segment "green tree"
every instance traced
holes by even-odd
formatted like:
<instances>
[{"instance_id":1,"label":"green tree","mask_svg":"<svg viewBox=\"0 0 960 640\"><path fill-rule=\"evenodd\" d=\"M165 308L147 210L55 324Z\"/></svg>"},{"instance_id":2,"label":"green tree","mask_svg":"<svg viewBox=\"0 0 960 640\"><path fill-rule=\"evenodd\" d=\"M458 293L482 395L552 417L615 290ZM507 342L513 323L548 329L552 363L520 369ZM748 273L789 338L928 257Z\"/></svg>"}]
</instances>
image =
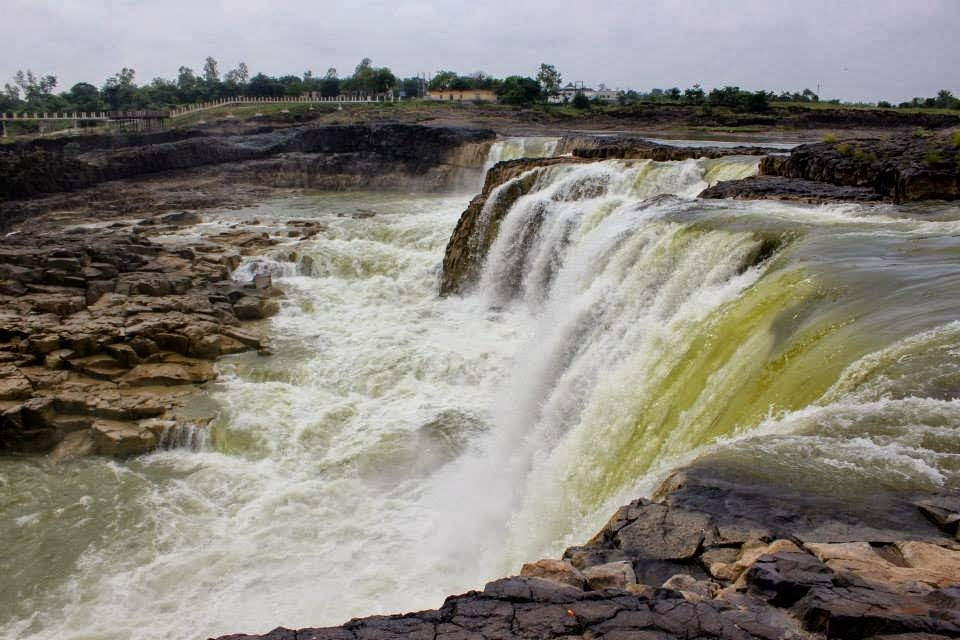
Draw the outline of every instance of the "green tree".
<instances>
[{"instance_id":1,"label":"green tree","mask_svg":"<svg viewBox=\"0 0 960 640\"><path fill-rule=\"evenodd\" d=\"M220 79L220 75L218 69L218 63L213 57L207 56L203 69L203 78L206 83L211 84L219 83Z\"/></svg>"},{"instance_id":2,"label":"green tree","mask_svg":"<svg viewBox=\"0 0 960 640\"><path fill-rule=\"evenodd\" d=\"M540 67L536 78L540 84L543 90L545 96L557 95L562 82L562 78L560 73L554 65L542 63Z\"/></svg>"},{"instance_id":3,"label":"green tree","mask_svg":"<svg viewBox=\"0 0 960 640\"><path fill-rule=\"evenodd\" d=\"M248 94L255 97L276 97L282 95L283 91L283 87L277 80L262 73L260 73L252 77L248 85Z\"/></svg>"},{"instance_id":4,"label":"green tree","mask_svg":"<svg viewBox=\"0 0 960 640\"><path fill-rule=\"evenodd\" d=\"M199 81L191 68L182 65L178 70L177 84L178 92L178 96L181 102L188 103L192 103L198 101L201 95L201 89Z\"/></svg>"},{"instance_id":5,"label":"green tree","mask_svg":"<svg viewBox=\"0 0 960 640\"><path fill-rule=\"evenodd\" d=\"M447 71L440 71L432 77L429 83L429 90L447 90L453 88L453 84L459 77L457 73L453 71L445 70Z\"/></svg>"},{"instance_id":6,"label":"green tree","mask_svg":"<svg viewBox=\"0 0 960 640\"><path fill-rule=\"evenodd\" d=\"M510 76L505 78L502 84L496 91L502 103L517 105L528 105L532 104L538 100L540 96L541 90L539 82L533 78L518 76Z\"/></svg>"},{"instance_id":7,"label":"green tree","mask_svg":"<svg viewBox=\"0 0 960 640\"><path fill-rule=\"evenodd\" d=\"M85 82L81 82L74 85L66 95L66 97L72 106L72 110L83 112L94 112L102 110L103 106L101 98L100 91L93 85Z\"/></svg>"},{"instance_id":8,"label":"green tree","mask_svg":"<svg viewBox=\"0 0 960 640\"><path fill-rule=\"evenodd\" d=\"M686 89L683 97L685 103L692 104L702 104L705 99L705 93L699 84L695 84L693 87Z\"/></svg>"},{"instance_id":9,"label":"green tree","mask_svg":"<svg viewBox=\"0 0 960 640\"><path fill-rule=\"evenodd\" d=\"M227 72L225 79L226 83L232 84L240 86L245 85L249 79L249 71L247 66L244 62L240 62L236 68Z\"/></svg>"},{"instance_id":10,"label":"green tree","mask_svg":"<svg viewBox=\"0 0 960 640\"><path fill-rule=\"evenodd\" d=\"M571 104L575 108L583 110L584 109L589 109L591 105L589 98L582 92L577 92L574 97Z\"/></svg>"},{"instance_id":11,"label":"green tree","mask_svg":"<svg viewBox=\"0 0 960 640\"><path fill-rule=\"evenodd\" d=\"M144 106L139 99L137 86L134 82L135 70L124 67L120 72L109 78L105 82L101 92L104 100L111 110L126 110Z\"/></svg>"}]
</instances>

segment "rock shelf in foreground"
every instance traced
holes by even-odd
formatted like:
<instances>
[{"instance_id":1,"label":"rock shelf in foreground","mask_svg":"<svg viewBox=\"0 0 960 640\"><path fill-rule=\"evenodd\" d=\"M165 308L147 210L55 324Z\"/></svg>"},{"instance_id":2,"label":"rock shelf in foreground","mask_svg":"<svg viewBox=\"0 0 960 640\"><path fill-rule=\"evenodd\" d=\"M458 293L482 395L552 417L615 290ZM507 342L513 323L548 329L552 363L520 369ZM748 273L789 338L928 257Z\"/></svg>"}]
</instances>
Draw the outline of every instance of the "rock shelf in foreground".
<instances>
[{"instance_id":1,"label":"rock shelf in foreground","mask_svg":"<svg viewBox=\"0 0 960 640\"><path fill-rule=\"evenodd\" d=\"M668 479L660 501L637 500L620 508L598 534L584 546L567 549L562 559L547 559L524 565L520 575L493 581L480 590L449 597L438 610L356 619L338 627L293 630L280 628L264 635L229 635L218 640L343 640L565 638L668 640L686 638L805 640L824 638L927 640L960 637L960 543L956 529L960 518L960 495L913 497L882 494L874 507L853 514L837 499L789 494L788 490L733 482L713 475L707 464Z\"/></svg>"}]
</instances>

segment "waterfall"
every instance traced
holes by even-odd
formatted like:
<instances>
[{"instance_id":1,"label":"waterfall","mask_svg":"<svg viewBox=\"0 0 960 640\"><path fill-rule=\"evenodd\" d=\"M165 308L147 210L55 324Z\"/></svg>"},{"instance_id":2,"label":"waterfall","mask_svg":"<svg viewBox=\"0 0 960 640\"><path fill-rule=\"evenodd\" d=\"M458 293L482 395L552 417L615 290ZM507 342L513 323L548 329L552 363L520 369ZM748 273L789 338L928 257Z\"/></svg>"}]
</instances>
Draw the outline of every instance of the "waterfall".
<instances>
[{"instance_id":1,"label":"waterfall","mask_svg":"<svg viewBox=\"0 0 960 640\"><path fill-rule=\"evenodd\" d=\"M523 158L530 158L549 157L554 156L561 138L555 137L515 137L495 142L491 145L483 168L485 172L499 162Z\"/></svg>"},{"instance_id":2,"label":"waterfall","mask_svg":"<svg viewBox=\"0 0 960 640\"><path fill-rule=\"evenodd\" d=\"M958 478L954 457L960 452L960 432L935 426L960 416L955 390L944 397L958 375L948 353L960 352L960 335L942 305L922 304L922 295L941 297L960 280L957 268L919 257L882 275L869 272L864 255L888 253L891 235L913 242L928 233L944 234L958 223L904 222L865 208L698 201L692 197L712 182L753 174L756 159L727 158L678 162L620 161L538 168L533 188L512 202L500 219L472 296L493 309L522 309L533 316L535 325L497 405L494 458L511 462L502 475L515 479L502 489L511 501L510 557L514 562L585 539L614 507L654 487L655 478L694 456L731 456L756 462L756 451L790 442L795 454L780 459L796 462L796 451L816 449L819 464L847 466L848 488L939 485ZM905 357L917 395L926 400L891 400L893 371ZM886 390L852 391L851 377L867 368ZM933 341L945 345L920 363L915 354ZM904 293L897 283L909 280L927 293ZM885 458L892 460L899 478L883 477ZM906 357L898 340L914 345L914 355ZM906 295L918 301L913 313L903 305ZM839 443L837 431L858 435ZM778 461L764 458L766 468L779 467ZM810 490L830 491L829 481ZM874 429L871 419L889 426Z\"/></svg>"}]
</instances>

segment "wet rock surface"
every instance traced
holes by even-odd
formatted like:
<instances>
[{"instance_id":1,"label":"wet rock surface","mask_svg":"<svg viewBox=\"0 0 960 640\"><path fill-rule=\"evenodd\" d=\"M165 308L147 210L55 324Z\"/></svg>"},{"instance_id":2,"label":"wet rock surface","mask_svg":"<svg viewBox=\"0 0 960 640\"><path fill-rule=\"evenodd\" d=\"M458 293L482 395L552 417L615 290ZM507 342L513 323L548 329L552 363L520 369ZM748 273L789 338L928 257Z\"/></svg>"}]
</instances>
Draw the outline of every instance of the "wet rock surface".
<instances>
[{"instance_id":1,"label":"wet rock surface","mask_svg":"<svg viewBox=\"0 0 960 640\"><path fill-rule=\"evenodd\" d=\"M743 155L764 156L769 154L782 153L781 149L761 146L718 147L714 146L685 147L661 144L641 138L621 136L594 137L590 136L562 138L558 146L558 153L569 153L574 157L596 160L613 159L648 159L656 161L676 161L700 158L716 158L734 155Z\"/></svg>"},{"instance_id":2,"label":"wet rock surface","mask_svg":"<svg viewBox=\"0 0 960 640\"><path fill-rule=\"evenodd\" d=\"M882 196L872 189L865 187L855 187L835 185L830 183L803 179L764 175L739 180L723 181L706 189L699 194L700 198L753 200L760 199L783 200L812 203L822 203L842 201L859 202L878 202L883 200Z\"/></svg>"},{"instance_id":3,"label":"wet rock surface","mask_svg":"<svg viewBox=\"0 0 960 640\"><path fill-rule=\"evenodd\" d=\"M804 145L794 148L789 155L770 155L761 160L759 177L741 181L721 183L703 192L700 197L791 199L810 202L883 200L901 203L925 200L954 200L960 198L960 139L956 131L928 132L921 130L885 138L853 139Z\"/></svg>"},{"instance_id":4,"label":"wet rock surface","mask_svg":"<svg viewBox=\"0 0 960 640\"><path fill-rule=\"evenodd\" d=\"M877 507L853 514L834 498L778 494L776 489L736 483L713 474L709 466L699 465L666 481L659 501L637 500L620 508L598 534L584 546L566 550L564 560L546 559L524 565L521 575L490 582L484 589L450 597L438 610L351 620L340 627L292 630L279 628L265 635L230 635L218 640L406 638L701 638L748 639L874 638L891 637L926 639L960 637L960 541L923 516L924 503L907 496L884 496ZM904 523L899 529L888 528L895 521ZM942 495L938 503L955 504Z\"/></svg>"},{"instance_id":5,"label":"wet rock surface","mask_svg":"<svg viewBox=\"0 0 960 640\"><path fill-rule=\"evenodd\" d=\"M199 386L217 377L213 361L223 355L265 347L257 332L243 327L241 321L261 319L277 312L279 292L264 275L245 285L231 280L231 273L247 255L275 245L279 241L261 232L239 228L199 234L176 235L201 220L195 212L170 211L140 220L61 226L43 218L0 241L0 452L53 453L56 459L64 460L95 453L122 457L146 452L199 425L180 416L178 410Z\"/></svg>"}]
</instances>

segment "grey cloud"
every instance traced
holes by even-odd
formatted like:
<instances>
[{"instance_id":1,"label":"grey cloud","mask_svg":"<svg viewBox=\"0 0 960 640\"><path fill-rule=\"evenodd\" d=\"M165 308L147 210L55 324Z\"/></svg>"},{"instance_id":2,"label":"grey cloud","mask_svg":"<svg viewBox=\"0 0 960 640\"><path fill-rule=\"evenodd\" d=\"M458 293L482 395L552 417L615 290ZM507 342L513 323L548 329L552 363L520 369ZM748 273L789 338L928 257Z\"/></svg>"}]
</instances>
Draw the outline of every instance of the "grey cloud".
<instances>
[{"instance_id":1,"label":"grey cloud","mask_svg":"<svg viewBox=\"0 0 960 640\"><path fill-rule=\"evenodd\" d=\"M347 74L363 56L406 76L448 67L465 73L481 69L493 74L533 73L541 61L557 64L566 79L633 88L736 84L747 88L790 89L814 88L821 81L825 97L902 100L948 88L960 93L956 63L960 56L960 3L956 0L820 0L801 3L778 0L711 0L483 1L317 1L250 2L246 0L7 0L0 32L0 82L22 68L58 75L61 90L82 79L98 84L124 66L136 68L139 83L157 76L172 78L181 64L200 69L207 54L219 59L222 71L243 60L254 70L271 74L321 72L332 66Z\"/></svg>"}]
</instances>

